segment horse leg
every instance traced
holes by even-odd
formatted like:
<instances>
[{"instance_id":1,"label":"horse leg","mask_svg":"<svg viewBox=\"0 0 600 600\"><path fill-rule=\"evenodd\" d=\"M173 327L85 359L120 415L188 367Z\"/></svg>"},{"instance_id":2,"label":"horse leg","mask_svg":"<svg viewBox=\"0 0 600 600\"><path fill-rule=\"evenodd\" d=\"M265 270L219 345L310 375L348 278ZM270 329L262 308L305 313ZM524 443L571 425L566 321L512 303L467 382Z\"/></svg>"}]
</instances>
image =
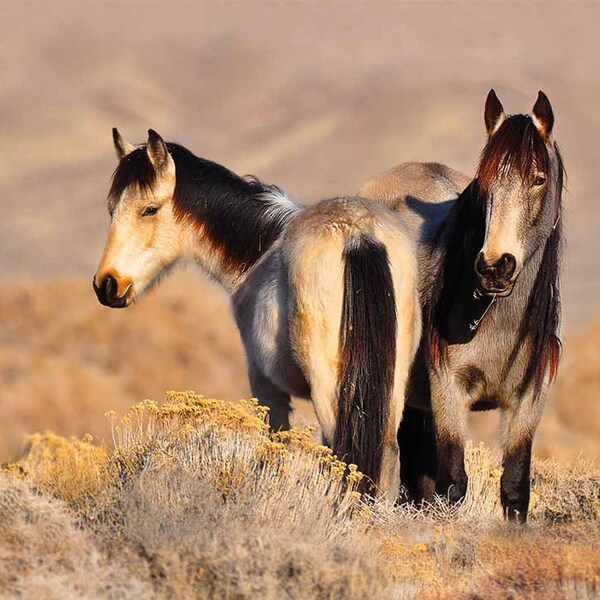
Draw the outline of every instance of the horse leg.
<instances>
[{"instance_id":1,"label":"horse leg","mask_svg":"<svg viewBox=\"0 0 600 600\"><path fill-rule=\"evenodd\" d=\"M505 517L510 521L521 523L526 523L530 496L530 475L531 453L534 434L540 419L544 403L542 398L534 399L532 394L515 401L513 405L503 411L502 422L503 472L501 479L501 501Z\"/></svg>"},{"instance_id":2,"label":"horse leg","mask_svg":"<svg viewBox=\"0 0 600 600\"><path fill-rule=\"evenodd\" d=\"M257 398L261 404L269 408L269 420L271 431L290 430L290 416L291 410L290 395L283 391L274 384L254 365L250 365L249 370L249 379L253 396Z\"/></svg>"},{"instance_id":3,"label":"horse leg","mask_svg":"<svg viewBox=\"0 0 600 600\"><path fill-rule=\"evenodd\" d=\"M389 431L384 442L380 475L379 479L378 488L387 498L393 502L397 499L400 486L400 454L397 440L396 431L389 427Z\"/></svg>"},{"instance_id":4,"label":"horse leg","mask_svg":"<svg viewBox=\"0 0 600 600\"><path fill-rule=\"evenodd\" d=\"M392 398L388 423L384 441L381 468L378 486L380 489L390 500L395 501L398 497L400 487L401 454L398 439L398 432L403 416L405 398L404 397L404 387L400 390L397 390Z\"/></svg>"},{"instance_id":5,"label":"horse leg","mask_svg":"<svg viewBox=\"0 0 600 600\"><path fill-rule=\"evenodd\" d=\"M415 408L407 404L404 409L404 414L398 432L398 438L401 460L401 481L406 489L409 499L414 502L431 501L434 493L437 470L437 453L434 424L432 412Z\"/></svg>"},{"instance_id":6,"label":"horse leg","mask_svg":"<svg viewBox=\"0 0 600 600\"><path fill-rule=\"evenodd\" d=\"M447 497L451 503L455 503L463 499L466 494L468 479L465 468L464 457L464 446L467 411L461 402L459 393L454 389L451 381L439 381L436 376L435 384L432 380L432 407L435 425L438 460L438 469L436 485L436 493Z\"/></svg>"},{"instance_id":7,"label":"horse leg","mask_svg":"<svg viewBox=\"0 0 600 600\"><path fill-rule=\"evenodd\" d=\"M314 408L321 430L322 443L326 446L333 447L336 426L337 398L335 377L328 374L315 373L312 378L311 385L311 396Z\"/></svg>"}]
</instances>

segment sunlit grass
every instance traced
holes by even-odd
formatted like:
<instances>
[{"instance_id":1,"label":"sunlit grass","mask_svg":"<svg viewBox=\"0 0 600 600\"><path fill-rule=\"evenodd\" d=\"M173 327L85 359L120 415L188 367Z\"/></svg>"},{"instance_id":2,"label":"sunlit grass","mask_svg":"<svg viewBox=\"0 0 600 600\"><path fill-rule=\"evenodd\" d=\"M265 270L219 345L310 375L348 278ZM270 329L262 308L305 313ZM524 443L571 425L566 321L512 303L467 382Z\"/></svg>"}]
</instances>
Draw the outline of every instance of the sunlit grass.
<instances>
[{"instance_id":1,"label":"sunlit grass","mask_svg":"<svg viewBox=\"0 0 600 600\"><path fill-rule=\"evenodd\" d=\"M569 594L593 598L600 589L600 479L593 465L581 460L567 468L551 461L534 462L531 519L524 529L503 522L498 500L500 471L497 457L483 446L468 446L467 459L470 481L466 501L453 508L441 499L429 507L397 506L360 497L361 473L334 457L330 449L316 443L311 428L270 435L267 411L252 400L230 403L172 391L161 404L146 400L134 406L122 417L109 413L114 443L98 445L92 437L66 439L50 433L32 435L27 455L0 475L0 540L5 567L0 568L0 587L12 593L82 597L110 596L112 588L122 596L312 598L532 597L559 598Z\"/></svg>"}]
</instances>

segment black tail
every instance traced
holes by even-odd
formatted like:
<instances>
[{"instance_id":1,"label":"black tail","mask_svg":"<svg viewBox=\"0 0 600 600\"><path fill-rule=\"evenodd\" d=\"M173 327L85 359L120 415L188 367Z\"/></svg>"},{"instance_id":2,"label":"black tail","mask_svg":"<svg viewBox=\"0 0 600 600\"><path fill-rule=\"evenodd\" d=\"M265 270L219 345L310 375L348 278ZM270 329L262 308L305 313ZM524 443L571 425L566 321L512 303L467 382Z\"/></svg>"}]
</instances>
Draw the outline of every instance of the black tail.
<instances>
[{"instance_id":1,"label":"black tail","mask_svg":"<svg viewBox=\"0 0 600 600\"><path fill-rule=\"evenodd\" d=\"M397 317L392 276L387 251L384 245L372 236L362 234L348 240L344 252L344 291L342 317L340 328L340 362L338 374L338 411L333 451L347 462L356 464L362 472L374 482L378 482L381 468L384 440L388 423L395 370Z\"/></svg>"}]
</instances>

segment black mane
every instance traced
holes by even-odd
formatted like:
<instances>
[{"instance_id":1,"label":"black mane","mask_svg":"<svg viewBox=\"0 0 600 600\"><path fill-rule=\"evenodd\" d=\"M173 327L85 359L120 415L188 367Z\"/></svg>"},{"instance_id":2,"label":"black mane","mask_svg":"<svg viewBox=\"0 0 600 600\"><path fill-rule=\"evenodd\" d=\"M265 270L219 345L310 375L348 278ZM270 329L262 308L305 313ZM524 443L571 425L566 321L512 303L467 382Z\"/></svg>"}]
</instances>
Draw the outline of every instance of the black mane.
<instances>
[{"instance_id":1,"label":"black mane","mask_svg":"<svg viewBox=\"0 0 600 600\"><path fill-rule=\"evenodd\" d=\"M449 316L455 302L465 300L473 311L472 318L479 318L489 303L488 298L476 299L472 295L477 286L474 270L474 260L483 243L486 223L486 188L493 179L508 169L515 168L523 179L527 177L533 164L546 172L551 161L547 149L530 116L515 115L506 120L496 134L491 137L482 153L477 176L460 195L434 237L431 255L436 264L435 273L425 307L426 326L432 360L441 367L446 361L449 341ZM557 221L543 248L542 260L523 314L513 348L504 365L504 375L509 373L519 353L527 346L529 354L528 360L518 391L520 395L533 383L535 398L540 395L545 375L549 371L551 381L555 377L561 348L558 332L560 325L560 263L562 244L562 193L564 181L564 166L556 143L554 147L558 160L558 172L556 193ZM468 342L475 335L464 322L464 342Z\"/></svg>"},{"instance_id":2,"label":"black mane","mask_svg":"<svg viewBox=\"0 0 600 600\"><path fill-rule=\"evenodd\" d=\"M279 204L274 200L275 196L285 197L283 192L275 186L266 185L251 177L240 177L222 165L196 156L184 147L174 143L168 143L167 148L174 161L176 169L176 182L174 196L175 213L178 219L191 221L206 238L215 251L220 253L229 269L244 272L269 248L278 237L293 213L292 202ZM109 195L109 207L114 207L118 202L124 190L133 185L145 193L156 183L156 175L144 144L123 158L114 173Z\"/></svg>"}]
</instances>

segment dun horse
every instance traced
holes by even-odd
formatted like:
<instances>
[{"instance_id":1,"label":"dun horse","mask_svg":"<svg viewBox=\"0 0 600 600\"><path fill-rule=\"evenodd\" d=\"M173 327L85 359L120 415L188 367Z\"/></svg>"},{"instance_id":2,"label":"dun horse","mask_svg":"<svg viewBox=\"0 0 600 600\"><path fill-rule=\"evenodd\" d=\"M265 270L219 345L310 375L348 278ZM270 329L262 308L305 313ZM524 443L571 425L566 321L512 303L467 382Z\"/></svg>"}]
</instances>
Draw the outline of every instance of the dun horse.
<instances>
[{"instance_id":1,"label":"dun horse","mask_svg":"<svg viewBox=\"0 0 600 600\"><path fill-rule=\"evenodd\" d=\"M506 115L493 89L486 100L485 119L488 137L475 178L470 183L465 176L438 164L403 164L372 179L361 189L361 195L382 201L404 214L412 225L413 235L420 240L420 292L424 313L426 335L411 375L408 392L408 405L432 405L438 453L437 491L455 501L464 497L468 481L464 466L464 445L467 410L502 409L503 474L501 481L501 500L507 519L525 522L530 497L530 466L532 442L545 402L548 386L556 374L560 350L558 335L560 320L559 276L562 222L563 163L552 133L554 115L548 98L540 91L531 115ZM427 471L434 474L435 460L423 469L410 458L428 456L421 445L427 428L410 431L408 409L402 428L412 448L402 470L415 494L415 477Z\"/></svg>"},{"instance_id":2,"label":"dun horse","mask_svg":"<svg viewBox=\"0 0 600 600\"><path fill-rule=\"evenodd\" d=\"M252 392L269 408L272 428L289 428L290 395L312 398L324 436L337 455L356 464L378 488L394 500L399 489L399 455L396 435L403 410L408 373L421 336L421 313L418 303L415 250L397 214L381 204L358 198L336 198L301 208L279 189L236 175L221 165L198 157L179 145L166 142L150 129L147 145L129 146L114 129L113 135L119 163L112 180L108 204L112 222L104 253L93 283L100 303L117 308L129 306L154 285L177 263L185 259L194 261L227 290L246 351Z\"/></svg>"}]
</instances>

